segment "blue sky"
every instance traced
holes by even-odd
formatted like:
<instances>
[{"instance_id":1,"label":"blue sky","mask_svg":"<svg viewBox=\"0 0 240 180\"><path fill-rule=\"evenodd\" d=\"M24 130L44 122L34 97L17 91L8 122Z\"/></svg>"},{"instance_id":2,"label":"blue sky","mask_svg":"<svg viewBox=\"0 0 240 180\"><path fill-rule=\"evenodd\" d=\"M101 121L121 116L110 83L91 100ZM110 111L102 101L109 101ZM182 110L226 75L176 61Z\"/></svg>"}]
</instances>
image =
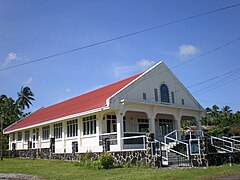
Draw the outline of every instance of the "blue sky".
<instances>
[{"instance_id":1,"label":"blue sky","mask_svg":"<svg viewBox=\"0 0 240 180\"><path fill-rule=\"evenodd\" d=\"M240 67L239 53L240 47L240 41L236 42L219 50L195 60L177 68L171 68L180 63L185 62L234 39L240 36L240 6L211 14L132 36L42 61L6 70L0 72L0 92L16 99L16 93L23 85L31 88L35 95L36 100L31 110L35 110L43 106L47 106L102 86L143 71L161 60L165 62L183 84L187 87ZM64 1L60 0L43 1L21 0L0 0L0 70L20 63L24 63L32 60L94 43L176 20L231 5L240 2L236 0L203 0L199 1L185 0L173 0L169 1L157 0L123 0L119 1L107 0L91 0L87 1L79 0ZM217 104L220 108L227 104L235 111L240 110L240 73L236 73L188 89L204 108Z\"/></svg>"}]
</instances>

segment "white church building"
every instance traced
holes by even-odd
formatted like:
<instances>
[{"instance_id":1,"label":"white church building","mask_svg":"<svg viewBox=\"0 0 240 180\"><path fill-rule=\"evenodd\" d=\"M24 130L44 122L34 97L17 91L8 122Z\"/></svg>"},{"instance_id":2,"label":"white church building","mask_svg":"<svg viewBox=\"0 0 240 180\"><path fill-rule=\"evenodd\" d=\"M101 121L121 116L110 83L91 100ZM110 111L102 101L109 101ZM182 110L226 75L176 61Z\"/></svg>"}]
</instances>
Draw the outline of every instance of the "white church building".
<instances>
[{"instance_id":1,"label":"white church building","mask_svg":"<svg viewBox=\"0 0 240 180\"><path fill-rule=\"evenodd\" d=\"M54 148L53 153L72 153L74 147L76 152L83 153L90 150L93 152L103 152L103 140L107 137L110 142L110 151L121 151L137 149L144 149L144 140L143 136L148 131L154 134L157 140L162 141L163 137L174 130L179 130L181 120L186 119L192 119L196 121L197 127L201 128L199 119L204 115L204 109L163 62L160 62L155 65L146 71L92 91L50 106L42 108L4 129L4 133L9 135L9 150L40 149L49 148L52 144Z\"/></svg>"}]
</instances>

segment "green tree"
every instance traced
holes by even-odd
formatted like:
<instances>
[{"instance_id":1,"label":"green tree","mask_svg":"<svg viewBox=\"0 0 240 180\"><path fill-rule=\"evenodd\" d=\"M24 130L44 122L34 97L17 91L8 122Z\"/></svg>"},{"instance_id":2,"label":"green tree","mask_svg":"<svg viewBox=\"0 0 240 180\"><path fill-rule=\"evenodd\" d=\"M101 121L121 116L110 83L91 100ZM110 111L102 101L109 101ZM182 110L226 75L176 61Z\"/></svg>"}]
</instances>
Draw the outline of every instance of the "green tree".
<instances>
[{"instance_id":1,"label":"green tree","mask_svg":"<svg viewBox=\"0 0 240 180\"><path fill-rule=\"evenodd\" d=\"M202 125L212 125L216 127L212 129L210 129L208 133L215 136L225 136L240 135L240 128L239 130L240 124L240 113L238 110L236 113L232 113L232 111L230 107L228 106L224 106L220 111L220 108L216 105L215 105L211 107L213 108L206 108L206 117L202 118L201 121Z\"/></svg>"},{"instance_id":2,"label":"green tree","mask_svg":"<svg viewBox=\"0 0 240 180\"><path fill-rule=\"evenodd\" d=\"M31 104L32 106L32 103L30 102L36 100L33 97L34 95L29 87L21 87L21 88L20 92L16 93L18 94L18 98L17 101L16 101L20 109L23 110L25 109L25 107L29 108Z\"/></svg>"},{"instance_id":3,"label":"green tree","mask_svg":"<svg viewBox=\"0 0 240 180\"><path fill-rule=\"evenodd\" d=\"M16 102L11 98L10 98L5 95L1 95L0 98L0 114L3 120L3 128L7 128L6 127L13 123L21 117L23 113L22 111L18 109Z\"/></svg>"},{"instance_id":4,"label":"green tree","mask_svg":"<svg viewBox=\"0 0 240 180\"><path fill-rule=\"evenodd\" d=\"M24 113L24 111L26 107L29 108L32 103L31 101L35 100L33 97L34 95L29 87L21 87L21 88L20 92L17 93L18 97L18 99L16 100L14 100L10 97L5 96L7 95L0 95L0 118L1 124L0 131L1 139L0 143L1 147L1 161L3 156L2 154L3 150L3 146L5 146L6 147L8 143L8 139L6 135L3 136L3 129L15 122L26 115L26 113ZM3 145L3 139L5 140Z\"/></svg>"}]
</instances>

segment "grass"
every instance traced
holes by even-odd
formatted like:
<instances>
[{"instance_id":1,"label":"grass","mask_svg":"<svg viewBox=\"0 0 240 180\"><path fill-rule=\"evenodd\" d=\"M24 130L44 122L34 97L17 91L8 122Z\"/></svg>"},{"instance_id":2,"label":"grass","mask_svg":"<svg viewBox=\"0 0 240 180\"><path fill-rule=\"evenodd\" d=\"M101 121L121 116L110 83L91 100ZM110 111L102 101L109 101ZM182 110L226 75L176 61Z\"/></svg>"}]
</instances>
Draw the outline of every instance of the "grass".
<instances>
[{"instance_id":1,"label":"grass","mask_svg":"<svg viewBox=\"0 0 240 180\"><path fill-rule=\"evenodd\" d=\"M180 169L171 170L164 168L156 169L140 167L122 168L118 168L107 170L102 170L90 169L86 167L77 166L75 162L66 161L48 160L17 159L5 159L2 161L0 161L0 173L17 173L33 175L39 176L45 179L52 179L50 180L59 179L65 179L63 180L72 179L70 180L79 179L95 179L93 180L102 179L151 179L155 178L160 179L176 180L199 179L210 179L216 177L236 174L240 174L240 165L234 165L230 167L229 165L211 167L207 168L202 168Z\"/></svg>"}]
</instances>

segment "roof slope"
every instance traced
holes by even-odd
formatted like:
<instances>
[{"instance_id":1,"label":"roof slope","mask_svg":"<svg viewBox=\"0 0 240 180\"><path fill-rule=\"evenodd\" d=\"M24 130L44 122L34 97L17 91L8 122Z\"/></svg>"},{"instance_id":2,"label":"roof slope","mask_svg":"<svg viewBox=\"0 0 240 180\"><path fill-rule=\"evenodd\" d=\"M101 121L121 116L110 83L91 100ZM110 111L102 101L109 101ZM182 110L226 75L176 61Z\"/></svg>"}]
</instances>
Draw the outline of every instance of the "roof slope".
<instances>
[{"instance_id":1,"label":"roof slope","mask_svg":"<svg viewBox=\"0 0 240 180\"><path fill-rule=\"evenodd\" d=\"M28 116L4 129L4 133L5 133L18 129L37 124L52 120L66 116L91 110L98 108L100 108L106 106L106 102L107 98L108 98L130 83L142 74L143 73L140 73L114 83L95 90L86 93L78 96L59 103L53 105L45 108L42 108L34 112Z\"/></svg>"}]
</instances>

